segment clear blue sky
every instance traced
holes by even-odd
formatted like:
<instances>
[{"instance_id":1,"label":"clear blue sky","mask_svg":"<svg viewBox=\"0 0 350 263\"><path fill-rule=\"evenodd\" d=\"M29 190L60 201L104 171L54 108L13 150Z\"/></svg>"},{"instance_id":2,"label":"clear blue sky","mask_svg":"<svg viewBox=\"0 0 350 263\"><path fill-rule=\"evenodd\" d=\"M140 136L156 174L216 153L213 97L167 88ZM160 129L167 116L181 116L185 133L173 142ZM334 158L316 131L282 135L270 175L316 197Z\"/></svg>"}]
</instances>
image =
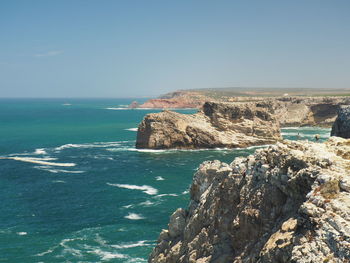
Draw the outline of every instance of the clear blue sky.
<instances>
[{"instance_id":1,"label":"clear blue sky","mask_svg":"<svg viewBox=\"0 0 350 263\"><path fill-rule=\"evenodd\" d=\"M256 0L229 1L151 0L80 1L76 0L29 1L1 0L0 5L0 97L126 97L153 96L179 89L238 86L271 87L299 87L350 88L350 0L298 0L282 1Z\"/></svg>"}]
</instances>

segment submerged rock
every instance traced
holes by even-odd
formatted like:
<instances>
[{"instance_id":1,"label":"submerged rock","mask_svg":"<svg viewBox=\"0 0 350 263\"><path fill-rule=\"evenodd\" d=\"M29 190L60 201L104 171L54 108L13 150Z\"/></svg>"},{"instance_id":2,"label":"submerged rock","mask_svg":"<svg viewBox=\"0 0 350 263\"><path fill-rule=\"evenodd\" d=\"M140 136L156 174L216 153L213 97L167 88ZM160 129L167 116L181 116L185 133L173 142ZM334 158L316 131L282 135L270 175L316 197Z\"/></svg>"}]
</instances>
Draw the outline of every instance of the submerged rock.
<instances>
[{"instance_id":1,"label":"submerged rock","mask_svg":"<svg viewBox=\"0 0 350 263\"><path fill-rule=\"evenodd\" d=\"M217 161L204 162L194 176L190 192L191 200L188 209L179 209L171 216L169 230L163 230L149 259L149 263L186 263L269 262L300 262L304 263L319 262L335 262L339 263L350 262L350 174L350 140L332 136L327 142L321 143L286 141L270 147L257 150L252 156L236 158L230 165Z\"/></svg>"},{"instance_id":2,"label":"submerged rock","mask_svg":"<svg viewBox=\"0 0 350 263\"><path fill-rule=\"evenodd\" d=\"M140 124L138 130L136 145L137 148L152 148L156 149L173 148L208 148L225 147L232 148L275 143L277 141L281 139L280 131L278 121L272 116L272 109L270 104L254 103L224 103L206 102L203 106L202 111L191 115L178 113L170 111L165 111L158 113L148 114Z\"/></svg>"},{"instance_id":3,"label":"submerged rock","mask_svg":"<svg viewBox=\"0 0 350 263\"><path fill-rule=\"evenodd\" d=\"M350 106L343 106L339 109L338 114L338 116L332 127L331 136L336 136L346 138L350 138Z\"/></svg>"}]
</instances>

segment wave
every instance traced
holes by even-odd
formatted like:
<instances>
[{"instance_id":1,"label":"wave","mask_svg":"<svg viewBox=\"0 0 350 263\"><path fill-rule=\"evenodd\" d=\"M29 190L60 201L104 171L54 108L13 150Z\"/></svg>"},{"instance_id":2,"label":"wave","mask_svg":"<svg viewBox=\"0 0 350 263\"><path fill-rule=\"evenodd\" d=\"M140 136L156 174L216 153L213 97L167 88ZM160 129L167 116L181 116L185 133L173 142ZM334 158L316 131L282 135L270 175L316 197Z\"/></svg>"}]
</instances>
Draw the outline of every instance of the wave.
<instances>
[{"instance_id":1,"label":"wave","mask_svg":"<svg viewBox=\"0 0 350 263\"><path fill-rule=\"evenodd\" d=\"M65 181L61 180L55 180L51 182L55 183L67 183Z\"/></svg>"},{"instance_id":2,"label":"wave","mask_svg":"<svg viewBox=\"0 0 350 263\"><path fill-rule=\"evenodd\" d=\"M21 236L26 235L27 235L27 232L17 232L16 234Z\"/></svg>"},{"instance_id":3,"label":"wave","mask_svg":"<svg viewBox=\"0 0 350 263\"><path fill-rule=\"evenodd\" d=\"M154 178L158 181L161 181L165 180L162 176L158 176Z\"/></svg>"},{"instance_id":4,"label":"wave","mask_svg":"<svg viewBox=\"0 0 350 263\"><path fill-rule=\"evenodd\" d=\"M150 247L154 245L154 242L152 241L146 240L142 240L134 243L123 243L119 245L111 245L111 247L118 249L124 249L138 247L143 247L148 246Z\"/></svg>"},{"instance_id":5,"label":"wave","mask_svg":"<svg viewBox=\"0 0 350 263\"><path fill-rule=\"evenodd\" d=\"M40 155L44 155L48 153L42 148L39 148L35 150L34 154Z\"/></svg>"},{"instance_id":6,"label":"wave","mask_svg":"<svg viewBox=\"0 0 350 263\"><path fill-rule=\"evenodd\" d=\"M147 200L144 202L139 203L139 205L144 206L151 206L155 204L155 203L149 200Z\"/></svg>"},{"instance_id":7,"label":"wave","mask_svg":"<svg viewBox=\"0 0 350 263\"><path fill-rule=\"evenodd\" d=\"M73 148L104 148L116 146L120 146L123 143L130 142L128 141L117 141L115 142L99 142L80 144L65 144L55 148L56 151Z\"/></svg>"},{"instance_id":8,"label":"wave","mask_svg":"<svg viewBox=\"0 0 350 263\"><path fill-rule=\"evenodd\" d=\"M141 220L146 218L144 217L140 214L132 213L130 213L127 215L123 217L130 220Z\"/></svg>"},{"instance_id":9,"label":"wave","mask_svg":"<svg viewBox=\"0 0 350 263\"><path fill-rule=\"evenodd\" d=\"M69 173L76 174L85 173L85 171L73 170L73 171L61 169L53 169L52 167L48 166L35 166L34 168L41 170L47 171L53 173Z\"/></svg>"},{"instance_id":10,"label":"wave","mask_svg":"<svg viewBox=\"0 0 350 263\"><path fill-rule=\"evenodd\" d=\"M16 157L0 157L0 159L7 159L19 161L25 162L38 164L50 166L70 167L72 167L76 165L75 163L57 163L45 161L47 160L47 158L43 158L25 157L18 157L14 156ZM52 159L51 157L50 159Z\"/></svg>"},{"instance_id":11,"label":"wave","mask_svg":"<svg viewBox=\"0 0 350 263\"><path fill-rule=\"evenodd\" d=\"M101 250L102 249L97 248L95 249L88 252L90 252L95 254L99 256L100 256L102 261L106 260L115 259L124 259L128 258L128 256L123 254L110 252Z\"/></svg>"},{"instance_id":12,"label":"wave","mask_svg":"<svg viewBox=\"0 0 350 263\"><path fill-rule=\"evenodd\" d=\"M131 131L138 131L138 128L129 128L127 129L124 130Z\"/></svg>"},{"instance_id":13,"label":"wave","mask_svg":"<svg viewBox=\"0 0 350 263\"><path fill-rule=\"evenodd\" d=\"M120 107L109 107L104 109L111 110L130 110L130 108Z\"/></svg>"},{"instance_id":14,"label":"wave","mask_svg":"<svg viewBox=\"0 0 350 263\"><path fill-rule=\"evenodd\" d=\"M171 193L169 194L162 194L156 195L156 197L160 197L169 196L177 197L178 195L179 194Z\"/></svg>"},{"instance_id":15,"label":"wave","mask_svg":"<svg viewBox=\"0 0 350 263\"><path fill-rule=\"evenodd\" d=\"M152 187L153 186L144 185L140 186L136 185L124 184L117 184L107 183L107 185L113 186L121 188L129 189L134 190L140 190L145 193L149 195L155 195L159 192L158 191L157 189Z\"/></svg>"}]
</instances>

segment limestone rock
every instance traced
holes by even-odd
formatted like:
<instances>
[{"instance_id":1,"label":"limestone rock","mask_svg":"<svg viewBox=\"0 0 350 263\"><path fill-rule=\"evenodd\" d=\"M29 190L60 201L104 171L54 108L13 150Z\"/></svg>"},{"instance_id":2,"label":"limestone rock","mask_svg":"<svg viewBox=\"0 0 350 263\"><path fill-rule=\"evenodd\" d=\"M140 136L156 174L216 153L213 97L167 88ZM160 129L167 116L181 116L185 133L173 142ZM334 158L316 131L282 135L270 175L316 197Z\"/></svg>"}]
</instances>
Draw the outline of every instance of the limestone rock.
<instances>
[{"instance_id":1,"label":"limestone rock","mask_svg":"<svg viewBox=\"0 0 350 263\"><path fill-rule=\"evenodd\" d=\"M279 124L272 114L271 104L262 105L254 103L224 103L206 102L203 106L202 111L192 115L182 114L166 110L160 113L148 114L140 124L138 130L136 145L137 148L152 148L156 149L177 148L207 148L226 147L231 148L274 143L281 139Z\"/></svg>"},{"instance_id":2,"label":"limestone rock","mask_svg":"<svg viewBox=\"0 0 350 263\"><path fill-rule=\"evenodd\" d=\"M202 262L208 263L247 262L269 263L274 262L296 262L305 263L332 262L339 263L350 262L350 159L343 156L342 152L350 150L350 140L332 136L326 143L284 141L263 149L258 149L252 156L237 158L230 164L213 161L204 162L194 176L191 191L191 200L188 208L177 210L170 219L169 232L174 232L170 236L167 231L163 231L149 259L150 263L170 262L179 263ZM344 150L339 152L339 147Z\"/></svg>"},{"instance_id":3,"label":"limestone rock","mask_svg":"<svg viewBox=\"0 0 350 263\"><path fill-rule=\"evenodd\" d=\"M331 136L336 136L346 138L350 138L350 106L344 106L340 108L338 112L338 116L332 127Z\"/></svg>"}]
</instances>

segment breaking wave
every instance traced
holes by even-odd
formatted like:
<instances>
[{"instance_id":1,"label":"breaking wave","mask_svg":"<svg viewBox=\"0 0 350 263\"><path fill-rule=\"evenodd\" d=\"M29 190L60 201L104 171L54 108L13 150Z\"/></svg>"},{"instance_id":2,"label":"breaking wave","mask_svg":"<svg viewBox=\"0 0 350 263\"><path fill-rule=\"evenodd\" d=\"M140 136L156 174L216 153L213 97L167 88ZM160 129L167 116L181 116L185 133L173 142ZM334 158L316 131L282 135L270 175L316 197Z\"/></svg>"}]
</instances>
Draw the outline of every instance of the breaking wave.
<instances>
[{"instance_id":1,"label":"breaking wave","mask_svg":"<svg viewBox=\"0 0 350 263\"><path fill-rule=\"evenodd\" d=\"M20 157L16 156L14 157L0 157L0 159L7 159L19 161L38 164L49 166L69 167L72 167L76 165L75 163L60 163L50 162L46 160L49 159L51 160L55 158L43 158L25 157Z\"/></svg>"},{"instance_id":2,"label":"breaking wave","mask_svg":"<svg viewBox=\"0 0 350 263\"><path fill-rule=\"evenodd\" d=\"M156 195L158 192L159 191L151 186L145 185L140 186L136 185L124 184L117 184L107 183L107 185L113 186L121 188L129 189L134 190L140 190L145 193L149 195Z\"/></svg>"},{"instance_id":3,"label":"breaking wave","mask_svg":"<svg viewBox=\"0 0 350 263\"><path fill-rule=\"evenodd\" d=\"M130 213L123 218L125 218L131 220L141 220L146 218L144 217L140 214L132 213Z\"/></svg>"}]
</instances>

